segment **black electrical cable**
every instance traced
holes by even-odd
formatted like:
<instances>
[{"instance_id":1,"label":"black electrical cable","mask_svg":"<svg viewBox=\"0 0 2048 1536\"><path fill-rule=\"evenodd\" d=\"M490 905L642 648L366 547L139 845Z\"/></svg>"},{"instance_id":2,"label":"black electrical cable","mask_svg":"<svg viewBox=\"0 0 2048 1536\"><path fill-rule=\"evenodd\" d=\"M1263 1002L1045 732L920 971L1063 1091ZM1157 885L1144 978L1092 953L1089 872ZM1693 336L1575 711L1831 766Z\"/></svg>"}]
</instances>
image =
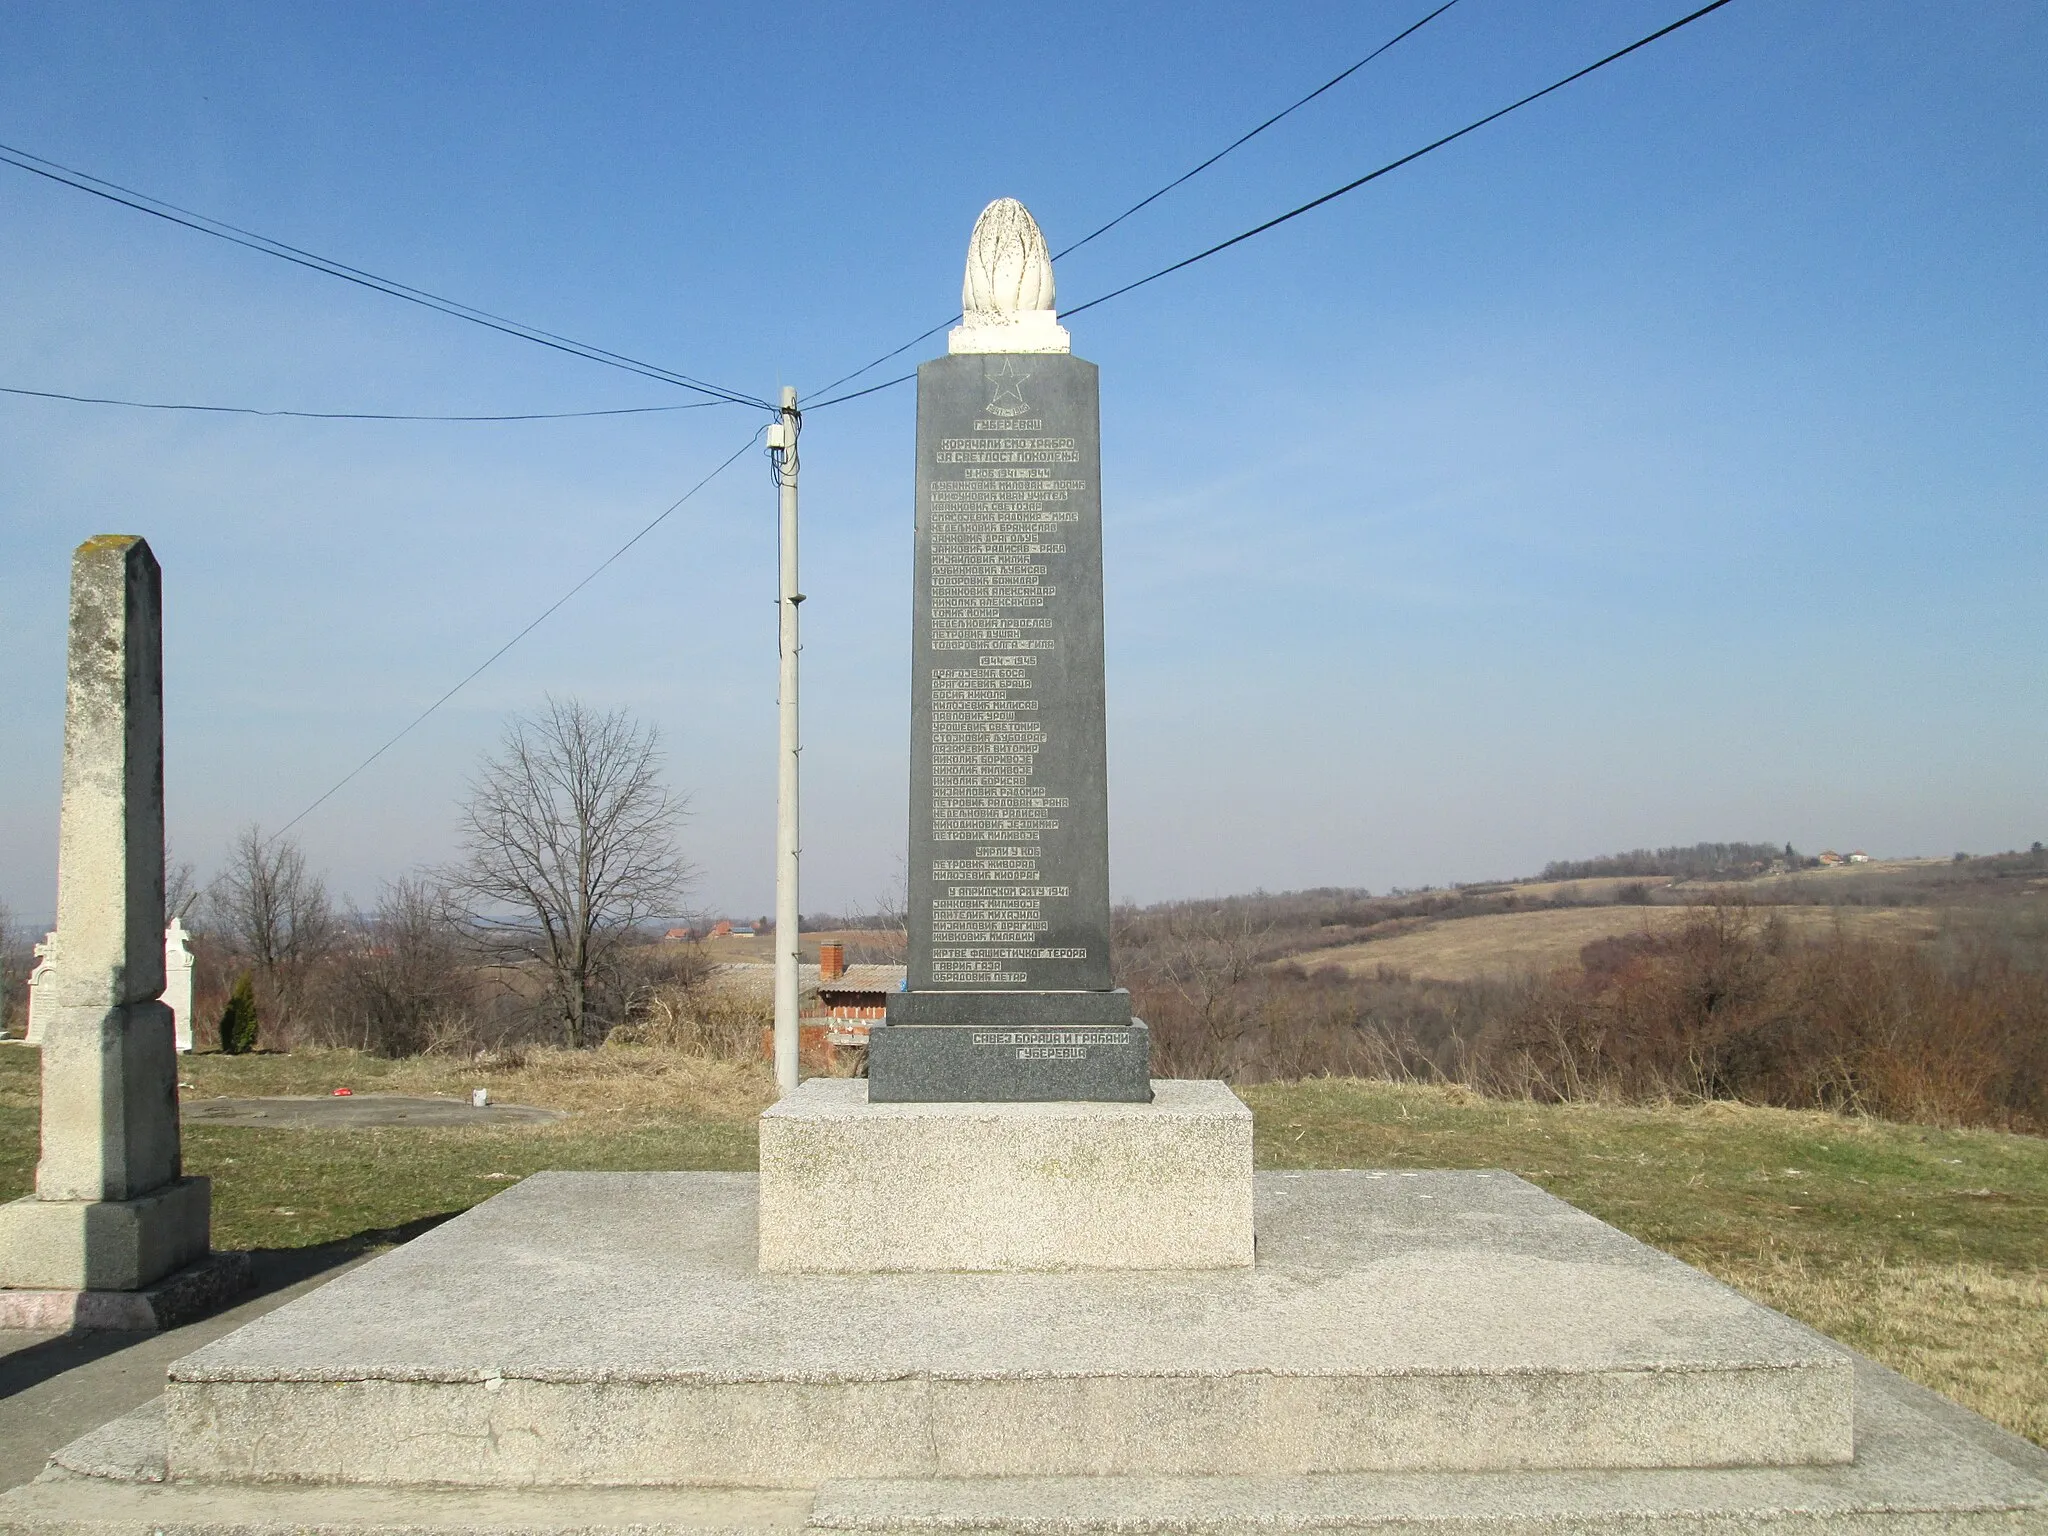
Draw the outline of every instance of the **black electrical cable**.
<instances>
[{"instance_id":1,"label":"black electrical cable","mask_svg":"<svg viewBox=\"0 0 2048 1536\"><path fill-rule=\"evenodd\" d=\"M1081 313L1230 248L1326 204L1463 137L1586 76L1722 8L1732 0L1713 0L1707 5L1557 81L1338 188L1200 252L1064 312L1068 316Z\"/></svg>"},{"instance_id":2,"label":"black electrical cable","mask_svg":"<svg viewBox=\"0 0 2048 1536\"><path fill-rule=\"evenodd\" d=\"M727 403L716 399L667 405L561 412L478 415L308 411L192 403L148 402L109 397L96 397L1 385L0 393L48 400L159 411L192 412L322 420L469 423L514 422L577 419L686 411Z\"/></svg>"},{"instance_id":3,"label":"black electrical cable","mask_svg":"<svg viewBox=\"0 0 2048 1536\"><path fill-rule=\"evenodd\" d=\"M932 327L898 347L822 387L817 393L824 394L854 379L959 322L965 317L958 312L953 316ZM842 399L857 397L850 395L838 397ZM863 394L871 391L864 390L856 393Z\"/></svg>"},{"instance_id":4,"label":"black electrical cable","mask_svg":"<svg viewBox=\"0 0 2048 1536\"><path fill-rule=\"evenodd\" d=\"M1165 184L1088 234L1054 254L1052 260L1060 260L1211 167L1237 149L1331 89L1450 9L1459 0L1445 0L1438 6L1320 86L1245 133L1184 174ZM815 391L825 395L961 320L958 313L907 342Z\"/></svg>"},{"instance_id":5,"label":"black electrical cable","mask_svg":"<svg viewBox=\"0 0 2048 1536\"><path fill-rule=\"evenodd\" d=\"M891 388L916 378L917 374L913 371L878 384L827 399L805 407L809 411L814 411L843 403Z\"/></svg>"},{"instance_id":6,"label":"black electrical cable","mask_svg":"<svg viewBox=\"0 0 2048 1536\"><path fill-rule=\"evenodd\" d=\"M1557 81L1323 195L1204 250L1061 313L1066 318L1101 305L1255 237L1349 193L1581 79L1689 25L1729 4L1732 0L1714 1ZM914 371L865 389L809 404L806 409L813 412L906 382L916 377Z\"/></svg>"},{"instance_id":7,"label":"black electrical cable","mask_svg":"<svg viewBox=\"0 0 2048 1536\"><path fill-rule=\"evenodd\" d=\"M1204 161L1052 256L1056 261L1086 245L1129 217L1217 163L1238 148L1340 83L1450 9L1458 0L1446 0L1441 4L1334 77L1244 134Z\"/></svg>"},{"instance_id":8,"label":"black electrical cable","mask_svg":"<svg viewBox=\"0 0 2048 1536\"><path fill-rule=\"evenodd\" d=\"M775 407L766 401L470 306L455 300L356 268L5 144L0 144L0 162L62 185L260 253L564 353L613 366L724 401L773 411Z\"/></svg>"},{"instance_id":9,"label":"black electrical cable","mask_svg":"<svg viewBox=\"0 0 2048 1536\"><path fill-rule=\"evenodd\" d=\"M272 843L306 818L475 679L609 567L752 448L763 430L758 427L739 448L634 534L482 662L290 820L265 840Z\"/></svg>"}]
</instances>

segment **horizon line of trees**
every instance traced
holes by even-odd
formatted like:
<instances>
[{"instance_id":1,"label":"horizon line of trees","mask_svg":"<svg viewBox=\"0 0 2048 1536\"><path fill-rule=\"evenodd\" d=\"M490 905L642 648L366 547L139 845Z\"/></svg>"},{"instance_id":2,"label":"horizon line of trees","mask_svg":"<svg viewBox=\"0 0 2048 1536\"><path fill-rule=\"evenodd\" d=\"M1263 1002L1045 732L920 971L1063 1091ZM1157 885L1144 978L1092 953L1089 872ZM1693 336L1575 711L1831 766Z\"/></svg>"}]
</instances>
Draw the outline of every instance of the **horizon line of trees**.
<instances>
[{"instance_id":1,"label":"horizon line of trees","mask_svg":"<svg viewBox=\"0 0 2048 1536\"><path fill-rule=\"evenodd\" d=\"M1777 863L1797 870L1817 862L1798 853L1789 841L1783 845L1751 842L1701 842L1692 845L1633 850L1577 860L1553 861L1545 865L1539 878L1544 881L1623 877L1670 877L1689 879L1744 876L1764 872Z\"/></svg>"}]
</instances>

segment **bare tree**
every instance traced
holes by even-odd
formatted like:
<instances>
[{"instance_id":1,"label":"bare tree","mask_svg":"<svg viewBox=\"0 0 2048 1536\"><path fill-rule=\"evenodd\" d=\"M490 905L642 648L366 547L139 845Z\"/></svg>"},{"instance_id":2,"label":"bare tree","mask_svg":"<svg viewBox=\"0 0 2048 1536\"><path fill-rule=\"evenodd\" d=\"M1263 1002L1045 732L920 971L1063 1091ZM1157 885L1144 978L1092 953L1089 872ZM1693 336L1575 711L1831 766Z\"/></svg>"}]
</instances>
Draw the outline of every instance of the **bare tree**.
<instances>
[{"instance_id":1,"label":"bare tree","mask_svg":"<svg viewBox=\"0 0 2048 1536\"><path fill-rule=\"evenodd\" d=\"M237 836L222 870L206 890L206 911L210 928L236 955L251 964L285 1015L295 1014L310 970L333 949L339 928L323 880L308 869L302 849L288 837L266 839L253 824Z\"/></svg>"},{"instance_id":2,"label":"bare tree","mask_svg":"<svg viewBox=\"0 0 2048 1536\"><path fill-rule=\"evenodd\" d=\"M908 874L906 861L899 854L893 875L883 890L869 901L853 904L847 915L847 924L861 935L852 942L847 956L849 963L900 963L905 959L908 936Z\"/></svg>"},{"instance_id":3,"label":"bare tree","mask_svg":"<svg viewBox=\"0 0 2048 1536\"><path fill-rule=\"evenodd\" d=\"M538 962L550 980L550 1001L569 1044L597 1045L606 1031L605 986L638 923L676 911L689 877L674 840L683 807L660 783L662 760L656 731L635 726L623 710L599 714L575 700L549 699L541 711L510 724L497 752L483 761L461 814L465 860L447 879L482 946L501 962Z\"/></svg>"},{"instance_id":4,"label":"bare tree","mask_svg":"<svg viewBox=\"0 0 2048 1536\"><path fill-rule=\"evenodd\" d=\"M166 872L166 886L165 909L167 922L186 918L204 893L198 885L193 864L188 860L174 859L167 845L165 862Z\"/></svg>"}]
</instances>

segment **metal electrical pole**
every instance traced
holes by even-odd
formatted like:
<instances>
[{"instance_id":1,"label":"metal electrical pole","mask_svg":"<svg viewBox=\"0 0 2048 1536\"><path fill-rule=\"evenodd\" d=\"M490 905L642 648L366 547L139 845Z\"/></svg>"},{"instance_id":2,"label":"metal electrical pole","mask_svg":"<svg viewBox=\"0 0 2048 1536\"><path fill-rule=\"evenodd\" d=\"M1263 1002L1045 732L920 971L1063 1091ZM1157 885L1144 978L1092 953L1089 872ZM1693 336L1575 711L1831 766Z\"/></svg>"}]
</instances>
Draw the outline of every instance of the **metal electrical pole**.
<instances>
[{"instance_id":1,"label":"metal electrical pole","mask_svg":"<svg viewBox=\"0 0 2048 1536\"><path fill-rule=\"evenodd\" d=\"M784 1095L796 1089L799 1078L799 955L798 678L799 640L798 607L804 599L798 588L798 438L801 424L794 387L781 390L781 416L767 431L779 491L780 561L778 604L780 654L777 824L775 878L774 1064L778 1088Z\"/></svg>"}]
</instances>

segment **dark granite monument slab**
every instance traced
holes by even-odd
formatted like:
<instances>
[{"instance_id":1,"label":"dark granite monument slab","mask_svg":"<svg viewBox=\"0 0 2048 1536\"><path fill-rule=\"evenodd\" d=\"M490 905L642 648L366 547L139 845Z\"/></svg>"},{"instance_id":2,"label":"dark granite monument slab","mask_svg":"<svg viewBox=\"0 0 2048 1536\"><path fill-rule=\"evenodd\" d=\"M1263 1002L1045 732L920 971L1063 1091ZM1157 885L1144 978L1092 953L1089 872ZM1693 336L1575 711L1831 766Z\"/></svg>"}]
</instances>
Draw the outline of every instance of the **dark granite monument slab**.
<instances>
[{"instance_id":1,"label":"dark granite monument slab","mask_svg":"<svg viewBox=\"0 0 2048 1536\"><path fill-rule=\"evenodd\" d=\"M870 1036L868 1065L871 1101L1150 1100L1148 1035L1110 975L1097 368L1064 352L951 354L919 368L907 985Z\"/></svg>"},{"instance_id":2,"label":"dark granite monument slab","mask_svg":"<svg viewBox=\"0 0 2048 1536\"><path fill-rule=\"evenodd\" d=\"M959 1102L1080 1100L1150 1103L1149 1032L1141 1020L1123 1026L1011 1028L947 1025L880 1025L869 1036L869 1102Z\"/></svg>"}]
</instances>

